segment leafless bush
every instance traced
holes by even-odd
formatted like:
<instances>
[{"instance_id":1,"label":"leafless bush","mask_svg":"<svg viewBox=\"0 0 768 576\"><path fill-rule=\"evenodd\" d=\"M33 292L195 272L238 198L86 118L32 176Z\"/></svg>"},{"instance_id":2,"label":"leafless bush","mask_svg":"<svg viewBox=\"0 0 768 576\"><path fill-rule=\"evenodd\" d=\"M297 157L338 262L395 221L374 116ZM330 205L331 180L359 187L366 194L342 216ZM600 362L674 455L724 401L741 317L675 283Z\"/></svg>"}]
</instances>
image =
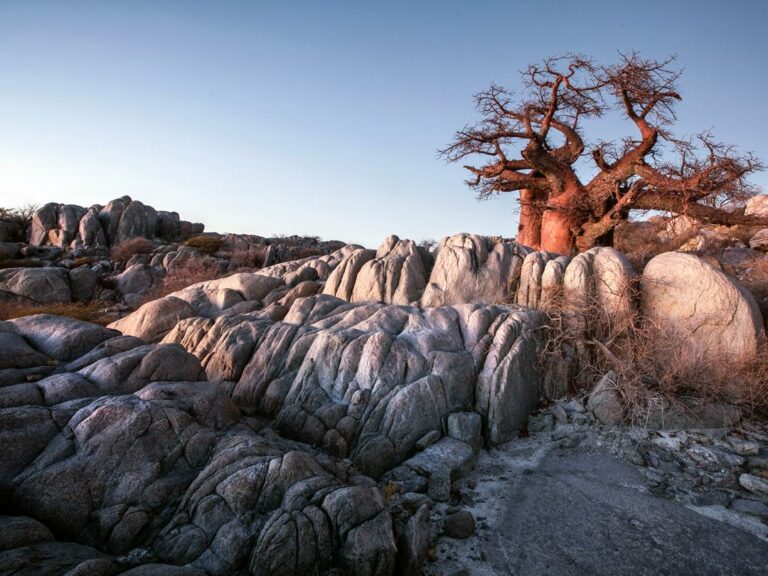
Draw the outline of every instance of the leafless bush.
<instances>
[{"instance_id":1,"label":"leafless bush","mask_svg":"<svg viewBox=\"0 0 768 576\"><path fill-rule=\"evenodd\" d=\"M148 239L141 237L137 237L125 241L112 248L110 255L113 260L125 263L133 256L139 254L150 254L155 248L154 244Z\"/></svg>"},{"instance_id":2,"label":"leafless bush","mask_svg":"<svg viewBox=\"0 0 768 576\"><path fill-rule=\"evenodd\" d=\"M211 235L198 235L186 240L185 245L189 246L194 248L202 254L207 255L212 255L221 250L225 242L223 238Z\"/></svg>"},{"instance_id":3,"label":"leafless bush","mask_svg":"<svg viewBox=\"0 0 768 576\"><path fill-rule=\"evenodd\" d=\"M257 261L259 253L255 250L248 248L236 247L231 258L231 263L238 268L252 268L257 266Z\"/></svg>"},{"instance_id":4,"label":"leafless bush","mask_svg":"<svg viewBox=\"0 0 768 576\"><path fill-rule=\"evenodd\" d=\"M722 401L737 404L751 413L768 414L768 354L763 354L747 362L737 363L725 353L710 350L698 354L689 347L680 345L680 336L655 323L635 310L625 314L619 314L604 305L597 296L575 299L560 291L546 295L546 336L539 361L550 385L557 379L566 379L568 394L583 395L589 392L599 379L610 371L616 373L616 388L623 404L626 417L631 423L644 423L653 409L663 404L684 411L692 402L698 405ZM637 291L636 281L622 289Z\"/></svg>"},{"instance_id":5,"label":"leafless bush","mask_svg":"<svg viewBox=\"0 0 768 576\"><path fill-rule=\"evenodd\" d=\"M677 250L696 235L699 230L688 230L678 235L663 239L659 234L664 224L665 220L655 220L657 221L630 222L617 228L616 241L616 248L625 254L636 270L642 271L649 260L659 254Z\"/></svg>"},{"instance_id":6,"label":"leafless bush","mask_svg":"<svg viewBox=\"0 0 768 576\"><path fill-rule=\"evenodd\" d=\"M18 224L26 229L31 223L32 217L39 207L37 204L28 204L15 208L4 208L0 207L0 219Z\"/></svg>"},{"instance_id":7,"label":"leafless bush","mask_svg":"<svg viewBox=\"0 0 768 576\"><path fill-rule=\"evenodd\" d=\"M418 244L418 246L430 252L437 246L437 241L433 239L422 239Z\"/></svg>"}]
</instances>

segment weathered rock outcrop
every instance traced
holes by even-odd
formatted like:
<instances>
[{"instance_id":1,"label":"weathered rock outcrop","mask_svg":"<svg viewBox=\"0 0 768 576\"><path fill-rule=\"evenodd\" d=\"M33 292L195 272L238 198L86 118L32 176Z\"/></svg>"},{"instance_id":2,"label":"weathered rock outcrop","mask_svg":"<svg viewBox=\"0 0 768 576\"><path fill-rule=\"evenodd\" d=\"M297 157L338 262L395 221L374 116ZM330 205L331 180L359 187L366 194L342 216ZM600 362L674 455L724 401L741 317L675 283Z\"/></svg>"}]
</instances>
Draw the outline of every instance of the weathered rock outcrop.
<instances>
[{"instance_id":1,"label":"weathered rock outcrop","mask_svg":"<svg viewBox=\"0 0 768 576\"><path fill-rule=\"evenodd\" d=\"M438 246L434 267L429 278L429 282L421 299L421 305L427 307L444 306L471 302L493 304L513 301L524 258L531 250L513 242L495 241L487 237L465 234L460 234L443 239Z\"/></svg>"},{"instance_id":2,"label":"weathered rock outcrop","mask_svg":"<svg viewBox=\"0 0 768 576\"><path fill-rule=\"evenodd\" d=\"M432 263L432 257L427 251L419 249L412 240L401 240L396 236L389 236L379 247L374 258L362 264L353 282L354 286L349 300L353 302L363 302L370 301L404 305L417 303L424 290ZM347 266L348 272L354 272L356 265ZM342 279L340 283L342 286L351 282Z\"/></svg>"},{"instance_id":3,"label":"weathered rock outcrop","mask_svg":"<svg viewBox=\"0 0 768 576\"><path fill-rule=\"evenodd\" d=\"M205 381L199 361L176 344L149 345L127 336L111 337L82 353L92 331L112 336L113 332L84 323L71 324L68 336L57 330L59 318L42 316L35 319L37 331L58 334L53 338L26 343L30 326L0 322L0 335L16 337L14 357L0 356L13 369L40 362L50 364L51 354L68 359L72 354L58 351L68 337L80 357L54 364L55 373L41 380L0 387L0 441L6 448L0 468L0 509L25 516L0 517L0 565L20 574L59 574L74 567L96 574L288 574L333 571L376 576L392 574L397 552L389 510L378 486L343 463L245 421L224 386ZM139 548L143 553L130 559L124 555ZM71 542L53 542L52 532Z\"/></svg>"},{"instance_id":4,"label":"weathered rock outcrop","mask_svg":"<svg viewBox=\"0 0 768 576\"><path fill-rule=\"evenodd\" d=\"M173 296L167 296L147 303L131 314L110 324L110 327L124 334L140 338L148 342L157 342L181 320L197 315L194 309L188 302Z\"/></svg>"},{"instance_id":5,"label":"weathered rock outcrop","mask_svg":"<svg viewBox=\"0 0 768 576\"><path fill-rule=\"evenodd\" d=\"M630 317L634 306L633 280L635 276L634 269L625 256L613 248L597 247L572 258L544 252L533 252L527 255L523 265L516 300L519 305L539 309L545 309L554 304L569 309L586 313L597 312L618 319Z\"/></svg>"},{"instance_id":6,"label":"weathered rock outcrop","mask_svg":"<svg viewBox=\"0 0 768 576\"><path fill-rule=\"evenodd\" d=\"M632 281L635 275L634 269L625 256L613 248L598 247L575 256L568 265L563 276L564 303L577 309L586 310L596 307L605 315L619 319L627 319L632 315L633 305Z\"/></svg>"},{"instance_id":7,"label":"weathered rock outcrop","mask_svg":"<svg viewBox=\"0 0 768 576\"><path fill-rule=\"evenodd\" d=\"M30 236L30 244L34 246L50 245L62 248L107 248L136 237L142 237L150 239L158 238L168 241L178 240L190 235L203 232L203 225L180 221L178 213L173 212L157 211L153 208L126 196L111 201L104 207L95 205L87 209L79 206L49 203L37 210L32 217Z\"/></svg>"},{"instance_id":8,"label":"weathered rock outcrop","mask_svg":"<svg viewBox=\"0 0 768 576\"><path fill-rule=\"evenodd\" d=\"M390 237L375 254L356 246L198 284L149 303L108 328L44 314L0 323L0 444L6 447L0 466L0 513L34 520L0 520L0 543L11 542L0 557L21 574L35 567L52 574L71 569L96 573L158 573L252 574L341 573L388 575L398 570L414 573L427 552L429 511L422 498L449 503L452 482L469 471L481 446L494 446L513 439L541 398L543 379L538 362L544 312L556 292L578 312L595 305L612 318L630 317L636 303L628 289L634 273L621 253L602 247L572 258L534 252L510 243L463 235L443 240L427 286L430 258L410 242ZM723 353L744 359L762 349L764 337L753 302L725 276L691 255L669 254L650 262L642 279L642 304L647 315L683 330L677 341L701 354ZM116 283L135 284L171 252L186 258L184 249L136 258ZM590 407L603 422L617 423L622 406L604 401L614 391L604 383L593 392ZM375 482L392 483L414 506L401 519ZM527 306L486 303L515 300Z\"/></svg>"},{"instance_id":9,"label":"weathered rock outcrop","mask_svg":"<svg viewBox=\"0 0 768 576\"><path fill-rule=\"evenodd\" d=\"M522 306L535 309L542 308L543 300L547 291L561 287L565 266L570 259L566 257L560 257L556 254L543 251L536 251L528 254L523 261L516 296L516 303ZM547 276L547 286L544 285L545 272L549 269ZM550 265L550 262L557 262L558 266L556 264Z\"/></svg>"},{"instance_id":10,"label":"weathered rock outcrop","mask_svg":"<svg viewBox=\"0 0 768 576\"><path fill-rule=\"evenodd\" d=\"M506 442L520 429L539 396L540 379L535 367L536 343L533 332L542 320L542 314L511 307L471 305L430 309L369 303L354 305L326 295L298 299L280 323L263 314L183 319L163 340L180 344L198 357L213 382L233 382L232 397L242 410L275 417L277 427L286 435L324 447L330 453L350 456L360 469L375 476L409 456L420 438L430 431L442 431L444 417L453 412L473 409L482 415L488 443Z\"/></svg>"},{"instance_id":11,"label":"weathered rock outcrop","mask_svg":"<svg viewBox=\"0 0 768 576\"><path fill-rule=\"evenodd\" d=\"M750 359L765 348L765 337L761 315L754 299L748 291L699 258L683 253L671 252L656 256L645 267L641 281L642 310L645 315L658 326L670 346L669 355L685 367L726 365Z\"/></svg>"}]
</instances>

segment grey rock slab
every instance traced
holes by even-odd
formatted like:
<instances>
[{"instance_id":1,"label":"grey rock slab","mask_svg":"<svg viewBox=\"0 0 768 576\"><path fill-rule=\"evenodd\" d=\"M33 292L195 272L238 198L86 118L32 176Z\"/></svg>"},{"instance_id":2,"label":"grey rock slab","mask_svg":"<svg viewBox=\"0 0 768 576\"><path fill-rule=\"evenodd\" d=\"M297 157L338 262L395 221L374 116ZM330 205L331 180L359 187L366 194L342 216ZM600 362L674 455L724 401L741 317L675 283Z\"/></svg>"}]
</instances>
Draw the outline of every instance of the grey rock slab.
<instances>
[{"instance_id":1,"label":"grey rock slab","mask_svg":"<svg viewBox=\"0 0 768 576\"><path fill-rule=\"evenodd\" d=\"M45 314L39 314L20 318L9 321L15 328L18 334L24 337L34 348L50 357L60 360L67 361L72 360L81 356L103 342L120 334L116 331L99 325L71 318Z\"/></svg>"},{"instance_id":2,"label":"grey rock slab","mask_svg":"<svg viewBox=\"0 0 768 576\"><path fill-rule=\"evenodd\" d=\"M471 512L463 510L446 516L444 521L443 532L448 538L464 539L468 538L475 532L475 519Z\"/></svg>"},{"instance_id":3,"label":"grey rock slab","mask_svg":"<svg viewBox=\"0 0 768 576\"><path fill-rule=\"evenodd\" d=\"M449 415L447 419L447 428L448 436L466 443L473 447L476 451L482 447L482 420L479 414L472 412L457 412Z\"/></svg>"},{"instance_id":4,"label":"grey rock slab","mask_svg":"<svg viewBox=\"0 0 768 576\"><path fill-rule=\"evenodd\" d=\"M739 484L747 490L755 494L764 498L768 498L768 480L751 474L741 474L739 477Z\"/></svg>"},{"instance_id":5,"label":"grey rock slab","mask_svg":"<svg viewBox=\"0 0 768 576\"><path fill-rule=\"evenodd\" d=\"M0 516L0 551L11 549L54 540L53 535L48 528L38 521L32 518L25 516Z\"/></svg>"},{"instance_id":6,"label":"grey rock slab","mask_svg":"<svg viewBox=\"0 0 768 576\"><path fill-rule=\"evenodd\" d=\"M49 360L47 356L33 349L20 335L9 332L0 332L0 369L17 368L28 368L45 364Z\"/></svg>"},{"instance_id":7,"label":"grey rock slab","mask_svg":"<svg viewBox=\"0 0 768 576\"><path fill-rule=\"evenodd\" d=\"M475 470L463 483L473 481L475 498L488 501L476 505L472 511L486 518L478 524L478 535L463 541L441 539L437 544L438 562L427 567L427 573L447 575L463 569L472 574L513 575L544 574L573 575L658 574L753 575L764 574L768 552L768 543L749 532L698 513L674 502L651 495L638 469L602 452L561 452L534 439L511 443L491 454L483 453Z\"/></svg>"},{"instance_id":8,"label":"grey rock slab","mask_svg":"<svg viewBox=\"0 0 768 576\"><path fill-rule=\"evenodd\" d=\"M97 566L102 569L95 573L100 576L108 572L102 571L106 564L107 569L112 561L107 555L91 547L67 542L45 542L0 552L0 576L61 576L67 574L93 574L89 570L69 572L79 567L86 568Z\"/></svg>"},{"instance_id":9,"label":"grey rock slab","mask_svg":"<svg viewBox=\"0 0 768 576\"><path fill-rule=\"evenodd\" d=\"M98 280L99 274L87 266L81 266L74 269L69 272L69 277L71 289L71 297L73 301L88 302L93 298Z\"/></svg>"},{"instance_id":10,"label":"grey rock slab","mask_svg":"<svg viewBox=\"0 0 768 576\"><path fill-rule=\"evenodd\" d=\"M6 293L12 297L40 304L47 304L65 302L69 302L72 297L69 279L67 271L61 268L46 267L48 268L11 268L4 270L0 270L0 298Z\"/></svg>"},{"instance_id":11,"label":"grey rock slab","mask_svg":"<svg viewBox=\"0 0 768 576\"><path fill-rule=\"evenodd\" d=\"M408 521L398 542L397 573L406 576L420 576L421 568L426 558L431 542L431 532L429 520L429 508L428 504L422 504L416 512Z\"/></svg>"},{"instance_id":12,"label":"grey rock slab","mask_svg":"<svg viewBox=\"0 0 768 576\"><path fill-rule=\"evenodd\" d=\"M131 314L109 325L109 327L120 332L125 335L138 337L148 342L155 342L161 339L176 326L179 321L196 315L194 308L184 300L171 296L167 296L162 298L148 302Z\"/></svg>"},{"instance_id":13,"label":"grey rock slab","mask_svg":"<svg viewBox=\"0 0 768 576\"><path fill-rule=\"evenodd\" d=\"M402 463L423 475L430 476L438 472L447 470L453 479L459 478L470 471L474 463L475 456L473 448L467 443L451 438L444 438Z\"/></svg>"}]
</instances>

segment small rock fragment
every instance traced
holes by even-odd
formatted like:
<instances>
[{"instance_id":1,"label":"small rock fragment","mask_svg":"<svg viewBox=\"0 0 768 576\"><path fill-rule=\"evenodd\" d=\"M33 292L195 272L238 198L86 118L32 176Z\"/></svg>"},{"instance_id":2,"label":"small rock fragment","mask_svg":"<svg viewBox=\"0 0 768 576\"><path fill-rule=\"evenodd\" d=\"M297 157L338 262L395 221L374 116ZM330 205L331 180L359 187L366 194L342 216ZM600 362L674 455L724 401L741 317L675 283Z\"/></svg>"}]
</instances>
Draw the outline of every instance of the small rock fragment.
<instances>
[{"instance_id":1,"label":"small rock fragment","mask_svg":"<svg viewBox=\"0 0 768 576\"><path fill-rule=\"evenodd\" d=\"M623 412L619 395L616 389L616 385L618 377L614 371L610 371L601 378L594 388L589 397L588 404L589 409L599 421L606 425L618 425L622 422Z\"/></svg>"},{"instance_id":2,"label":"small rock fragment","mask_svg":"<svg viewBox=\"0 0 768 576\"><path fill-rule=\"evenodd\" d=\"M751 492L762 497L768 497L768 480L749 474L741 474L739 477L739 483L742 487Z\"/></svg>"},{"instance_id":3,"label":"small rock fragment","mask_svg":"<svg viewBox=\"0 0 768 576\"><path fill-rule=\"evenodd\" d=\"M469 538L475 532L475 520L472 514L468 511L460 511L446 516L444 523L444 534L450 538L463 539Z\"/></svg>"}]
</instances>

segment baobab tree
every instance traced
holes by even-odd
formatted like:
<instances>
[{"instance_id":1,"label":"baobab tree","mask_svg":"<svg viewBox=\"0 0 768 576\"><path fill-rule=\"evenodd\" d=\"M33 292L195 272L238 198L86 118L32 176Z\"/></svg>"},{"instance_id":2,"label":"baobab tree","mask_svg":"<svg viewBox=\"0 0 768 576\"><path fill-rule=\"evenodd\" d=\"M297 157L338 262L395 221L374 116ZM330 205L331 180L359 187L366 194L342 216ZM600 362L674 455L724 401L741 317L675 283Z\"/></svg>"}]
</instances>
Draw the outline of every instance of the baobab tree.
<instances>
[{"instance_id":1,"label":"baobab tree","mask_svg":"<svg viewBox=\"0 0 768 576\"><path fill-rule=\"evenodd\" d=\"M751 153L739 153L734 146L718 143L708 131L687 139L675 137L669 129L676 119L674 107L681 98L675 85L681 73L672 67L674 57L659 61L623 53L616 64L601 66L578 54L548 59L523 71L524 91L517 101L510 92L494 84L474 97L482 120L457 132L451 144L439 153L450 162L471 159L477 163L464 166L472 175L467 183L482 200L500 193L518 191L520 204L519 243L563 254L612 243L614 227L628 216L630 210L655 210L689 216L705 223L734 224L768 224L768 220L745 215L741 204L757 191L746 178L763 167ZM582 130L585 121L602 116L616 110L633 124L635 134L617 142L597 142L588 152Z\"/></svg>"}]
</instances>

